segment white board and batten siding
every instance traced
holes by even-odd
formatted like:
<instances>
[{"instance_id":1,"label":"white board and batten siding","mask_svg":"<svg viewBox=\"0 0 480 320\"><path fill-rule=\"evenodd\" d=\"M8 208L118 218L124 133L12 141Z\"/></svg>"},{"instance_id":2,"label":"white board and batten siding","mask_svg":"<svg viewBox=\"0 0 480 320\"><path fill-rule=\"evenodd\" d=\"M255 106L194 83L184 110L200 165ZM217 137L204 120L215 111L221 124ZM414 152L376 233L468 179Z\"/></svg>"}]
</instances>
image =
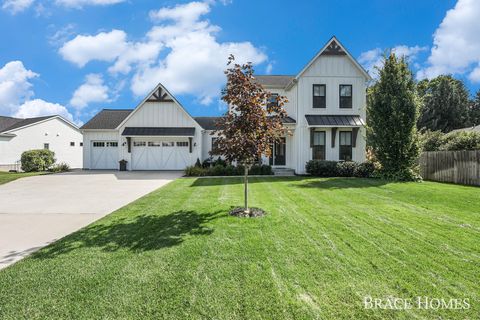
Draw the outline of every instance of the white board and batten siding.
<instances>
[{"instance_id":1,"label":"white board and batten siding","mask_svg":"<svg viewBox=\"0 0 480 320\"><path fill-rule=\"evenodd\" d=\"M307 114L342 115L360 115L362 119L366 119L366 91L367 79L361 70L346 56L320 56L309 66L299 78L297 83L290 89L297 98L297 125L294 135L295 155L294 166L298 174L305 174L305 165L312 157L312 150L310 147L310 135L309 128L305 116ZM331 136L332 132L331 128L322 128L326 133L326 160L339 160L339 131L351 131L353 128L346 128L338 127L336 134L335 147L331 149ZM357 138L356 145L352 150L352 161L363 162L365 159L365 128L360 128ZM326 84L326 108L313 108L313 84ZM352 85L352 108L346 108L344 109L339 107L339 85Z\"/></svg>"},{"instance_id":2,"label":"white board and batten siding","mask_svg":"<svg viewBox=\"0 0 480 320\"><path fill-rule=\"evenodd\" d=\"M120 149L118 131L112 130L84 130L83 136L85 149L84 154L84 164L85 169L118 169L119 165L118 165ZM116 148L112 142L118 143Z\"/></svg>"},{"instance_id":3,"label":"white board and batten siding","mask_svg":"<svg viewBox=\"0 0 480 320\"><path fill-rule=\"evenodd\" d=\"M9 165L14 164L20 161L21 155L24 151L36 149L44 149L46 143L48 145L48 149L55 152L56 163L66 163L72 168L82 168L82 160L83 148L80 143L83 141L82 134L78 129L58 117L54 117L43 121L10 131L8 131L16 136L10 137L0 137L0 165Z\"/></svg>"},{"instance_id":4,"label":"white board and batten siding","mask_svg":"<svg viewBox=\"0 0 480 320\"><path fill-rule=\"evenodd\" d=\"M181 142L188 141L188 137L135 137L132 141L132 152L128 153L126 137L120 136L120 144L123 145L120 149L120 160L124 159L128 161L127 168L130 170L139 170L143 167L147 170L151 169L180 170L189 165L193 165L198 158L202 159L202 129L185 110L174 102L151 102L147 101L133 113L129 119L117 131L121 134L126 127L191 127L195 128L195 134L192 140L192 153L190 153L188 147L177 147L177 142ZM176 147L161 147L150 152L156 154L162 160L155 165L153 161L142 160L138 157L131 157L135 151L141 151L141 147L134 151L134 141L142 141L155 143L158 142L174 142ZM178 158L182 165L172 165L172 158ZM139 161L145 162L145 166L140 165ZM186 149L188 154L184 154Z\"/></svg>"}]
</instances>

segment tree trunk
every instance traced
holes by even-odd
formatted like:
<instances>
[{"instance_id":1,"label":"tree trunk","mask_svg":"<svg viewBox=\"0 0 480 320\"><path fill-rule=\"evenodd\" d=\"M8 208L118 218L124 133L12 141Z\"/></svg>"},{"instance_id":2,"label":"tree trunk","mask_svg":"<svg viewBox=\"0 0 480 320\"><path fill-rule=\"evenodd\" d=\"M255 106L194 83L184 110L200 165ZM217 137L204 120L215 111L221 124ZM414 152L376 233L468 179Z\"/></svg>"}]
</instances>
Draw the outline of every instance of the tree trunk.
<instances>
[{"instance_id":1,"label":"tree trunk","mask_svg":"<svg viewBox=\"0 0 480 320\"><path fill-rule=\"evenodd\" d=\"M246 163L244 166L244 202L245 212L248 213L249 213L248 202L248 166Z\"/></svg>"}]
</instances>

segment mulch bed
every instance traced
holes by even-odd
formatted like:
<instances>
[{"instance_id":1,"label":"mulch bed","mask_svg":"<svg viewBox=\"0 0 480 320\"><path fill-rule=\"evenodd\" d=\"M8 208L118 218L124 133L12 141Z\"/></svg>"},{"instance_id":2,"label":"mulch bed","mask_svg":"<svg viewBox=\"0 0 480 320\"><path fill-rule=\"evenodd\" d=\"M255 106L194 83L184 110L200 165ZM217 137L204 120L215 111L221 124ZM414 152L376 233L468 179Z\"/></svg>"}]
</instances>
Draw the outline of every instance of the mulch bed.
<instances>
[{"instance_id":1,"label":"mulch bed","mask_svg":"<svg viewBox=\"0 0 480 320\"><path fill-rule=\"evenodd\" d=\"M245 217L252 218L261 217L265 215L267 213L262 209L253 207L249 208L249 212L245 212L245 208L243 207L236 207L229 211L230 215L238 217Z\"/></svg>"}]
</instances>

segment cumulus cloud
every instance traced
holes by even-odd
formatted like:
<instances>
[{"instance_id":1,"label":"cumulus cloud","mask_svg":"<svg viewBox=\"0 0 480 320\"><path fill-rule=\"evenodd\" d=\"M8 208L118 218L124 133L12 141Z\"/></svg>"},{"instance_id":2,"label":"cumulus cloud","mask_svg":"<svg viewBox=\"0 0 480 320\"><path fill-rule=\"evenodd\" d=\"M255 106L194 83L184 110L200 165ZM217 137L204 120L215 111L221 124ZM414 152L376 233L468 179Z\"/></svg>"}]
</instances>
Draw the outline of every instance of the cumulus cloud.
<instances>
[{"instance_id":1,"label":"cumulus cloud","mask_svg":"<svg viewBox=\"0 0 480 320\"><path fill-rule=\"evenodd\" d=\"M33 4L34 0L4 0L2 4L2 9L14 14L25 10Z\"/></svg>"},{"instance_id":2,"label":"cumulus cloud","mask_svg":"<svg viewBox=\"0 0 480 320\"><path fill-rule=\"evenodd\" d=\"M480 58L480 25L479 21L480 13L480 1L476 0L459 0L453 9L449 10L440 25L434 33L433 46L428 59L427 66L418 73L418 78L431 78L441 74L467 74L472 81L480 82L480 72L479 68Z\"/></svg>"},{"instance_id":3,"label":"cumulus cloud","mask_svg":"<svg viewBox=\"0 0 480 320\"><path fill-rule=\"evenodd\" d=\"M107 86L104 83L102 76L98 74L88 74L86 78L85 82L79 87L75 91L70 101L70 105L79 110L83 109L93 102L108 102L110 99L108 94L109 90Z\"/></svg>"},{"instance_id":4,"label":"cumulus cloud","mask_svg":"<svg viewBox=\"0 0 480 320\"><path fill-rule=\"evenodd\" d=\"M64 44L59 53L66 59L82 67L90 61L94 60L107 61L113 64L107 69L112 75L121 74L131 74L130 88L135 95L141 96L147 93L160 82L176 94L186 94L195 95L202 104L209 104L219 95L221 88L225 81L224 70L226 66L226 60L229 54L234 54L238 62L251 62L255 65L266 62L268 58L264 52L249 42L221 42L217 39L216 35L221 29L203 17L210 12L212 2L192 2L151 11L149 15L154 25L145 35L144 39L138 42L128 41L125 32L118 30L103 32L93 36L84 35L78 36Z\"/></svg>"},{"instance_id":5,"label":"cumulus cloud","mask_svg":"<svg viewBox=\"0 0 480 320\"><path fill-rule=\"evenodd\" d=\"M41 99L34 99L26 102L19 106L17 112L12 116L20 118L26 118L43 116L48 115L59 115L73 122L74 122L73 117L66 107L56 103L47 102Z\"/></svg>"},{"instance_id":6,"label":"cumulus cloud","mask_svg":"<svg viewBox=\"0 0 480 320\"><path fill-rule=\"evenodd\" d=\"M375 48L364 52L359 56L358 61L368 72L374 79L378 77L378 73L377 68L381 68L383 65L383 55L387 50L379 48ZM413 46L399 45L392 48L390 50L400 57L405 57L410 63L414 62L417 58L419 53L420 53L429 49L427 47Z\"/></svg>"},{"instance_id":7,"label":"cumulus cloud","mask_svg":"<svg viewBox=\"0 0 480 320\"><path fill-rule=\"evenodd\" d=\"M122 53L126 50L127 46L126 39L126 33L123 31L114 29L110 32L102 32L92 36L79 35L64 44L59 50L59 52L65 60L75 63L77 66L82 67L92 60L96 60L112 62Z\"/></svg>"},{"instance_id":8,"label":"cumulus cloud","mask_svg":"<svg viewBox=\"0 0 480 320\"><path fill-rule=\"evenodd\" d=\"M4 65L0 70L0 114L11 114L23 101L27 100L33 96L32 83L29 81L39 75L30 70L26 69L21 61L12 61Z\"/></svg>"},{"instance_id":9,"label":"cumulus cloud","mask_svg":"<svg viewBox=\"0 0 480 320\"><path fill-rule=\"evenodd\" d=\"M40 99L32 99L34 95L33 86L30 80L40 75L30 70L26 69L21 61L12 61L4 65L0 70L0 114L23 118L30 117L58 114L70 120L74 120L72 116L65 107L59 104L47 102Z\"/></svg>"}]
</instances>

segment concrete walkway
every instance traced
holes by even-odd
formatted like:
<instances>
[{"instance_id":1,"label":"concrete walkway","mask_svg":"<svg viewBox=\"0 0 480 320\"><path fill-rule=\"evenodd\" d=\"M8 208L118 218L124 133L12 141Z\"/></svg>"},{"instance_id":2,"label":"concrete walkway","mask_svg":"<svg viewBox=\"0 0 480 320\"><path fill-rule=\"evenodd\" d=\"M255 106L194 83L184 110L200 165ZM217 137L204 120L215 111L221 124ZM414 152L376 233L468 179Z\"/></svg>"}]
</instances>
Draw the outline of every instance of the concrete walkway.
<instances>
[{"instance_id":1,"label":"concrete walkway","mask_svg":"<svg viewBox=\"0 0 480 320\"><path fill-rule=\"evenodd\" d=\"M77 171L61 174L56 174L23 178L0 186L0 269L5 267L50 243L83 227L94 221L181 176L183 172L129 172L107 171Z\"/></svg>"}]
</instances>

